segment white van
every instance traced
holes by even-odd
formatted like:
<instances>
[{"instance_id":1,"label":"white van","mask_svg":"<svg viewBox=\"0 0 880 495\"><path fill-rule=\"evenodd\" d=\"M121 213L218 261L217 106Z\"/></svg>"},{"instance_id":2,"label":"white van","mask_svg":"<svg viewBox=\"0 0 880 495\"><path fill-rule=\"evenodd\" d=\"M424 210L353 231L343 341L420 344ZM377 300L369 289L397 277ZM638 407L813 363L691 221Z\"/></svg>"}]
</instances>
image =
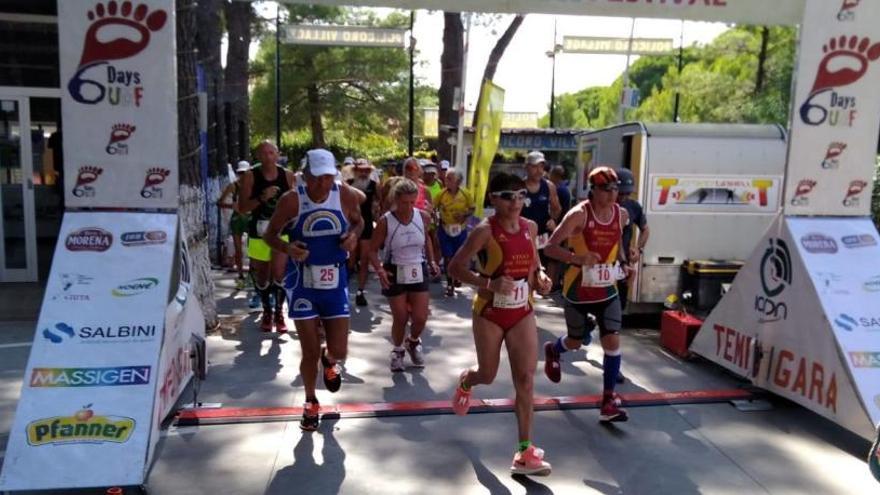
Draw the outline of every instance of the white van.
<instances>
[{"instance_id":1,"label":"white van","mask_svg":"<svg viewBox=\"0 0 880 495\"><path fill-rule=\"evenodd\" d=\"M584 133L578 137L576 198L586 199L588 192L587 175L592 168L601 165L630 168L637 184L633 197L644 207L651 233L637 275L631 286L629 312L653 311L668 295L678 292L681 266L684 260L746 260L781 207L787 136L783 128L775 125L642 123L633 122Z\"/></svg>"}]
</instances>

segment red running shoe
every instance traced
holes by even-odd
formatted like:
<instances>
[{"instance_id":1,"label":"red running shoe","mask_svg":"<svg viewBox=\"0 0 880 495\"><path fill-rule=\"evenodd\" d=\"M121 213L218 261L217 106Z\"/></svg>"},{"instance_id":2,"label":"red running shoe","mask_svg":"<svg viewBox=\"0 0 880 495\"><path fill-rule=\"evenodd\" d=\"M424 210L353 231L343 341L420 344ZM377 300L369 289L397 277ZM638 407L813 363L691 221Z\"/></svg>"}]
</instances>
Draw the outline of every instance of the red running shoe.
<instances>
[{"instance_id":1,"label":"red running shoe","mask_svg":"<svg viewBox=\"0 0 880 495\"><path fill-rule=\"evenodd\" d=\"M600 423L621 422L626 422L628 419L627 411L619 406L619 400L612 396L604 399L600 411L600 415L599 419Z\"/></svg>"},{"instance_id":2,"label":"red running shoe","mask_svg":"<svg viewBox=\"0 0 880 495\"><path fill-rule=\"evenodd\" d=\"M554 342L546 342L544 345L545 363L544 368L545 374L550 381L554 383L559 383L561 380L560 354L556 351Z\"/></svg>"},{"instance_id":3,"label":"red running shoe","mask_svg":"<svg viewBox=\"0 0 880 495\"><path fill-rule=\"evenodd\" d=\"M286 320L282 312L276 312L274 319L275 328L278 333L284 333L288 332L288 328L286 324Z\"/></svg>"},{"instance_id":4,"label":"red running shoe","mask_svg":"<svg viewBox=\"0 0 880 495\"><path fill-rule=\"evenodd\" d=\"M261 331L266 332L271 332L273 329L273 317L272 313L268 311L264 311L261 320L260 327Z\"/></svg>"}]
</instances>

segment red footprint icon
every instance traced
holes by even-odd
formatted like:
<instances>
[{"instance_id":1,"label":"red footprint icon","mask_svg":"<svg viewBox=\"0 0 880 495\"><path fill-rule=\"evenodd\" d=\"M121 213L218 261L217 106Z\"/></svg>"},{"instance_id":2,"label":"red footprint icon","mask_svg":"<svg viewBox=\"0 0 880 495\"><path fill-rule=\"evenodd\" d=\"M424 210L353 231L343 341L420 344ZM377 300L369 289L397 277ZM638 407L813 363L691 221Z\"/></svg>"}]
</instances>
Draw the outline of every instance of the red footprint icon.
<instances>
[{"instance_id":1,"label":"red footprint icon","mask_svg":"<svg viewBox=\"0 0 880 495\"><path fill-rule=\"evenodd\" d=\"M96 4L93 11L88 12L87 17L92 23L86 32L84 46L79 66L82 67L96 62L123 59L133 56L140 52L149 44L151 33L160 30L166 23L168 16L164 10L157 10L150 13L147 5L140 4L135 7L129 0L123 1L120 6L116 0L110 0L105 7L102 3ZM109 41L101 41L98 31L107 26L123 27L127 29L131 36L121 36Z\"/></svg>"},{"instance_id":2,"label":"red footprint icon","mask_svg":"<svg viewBox=\"0 0 880 495\"><path fill-rule=\"evenodd\" d=\"M166 178L170 175L170 170L162 168L151 168L147 170L144 184L144 188L150 187L164 182Z\"/></svg>"},{"instance_id":3,"label":"red footprint icon","mask_svg":"<svg viewBox=\"0 0 880 495\"><path fill-rule=\"evenodd\" d=\"M76 182L75 187L79 187L96 181L103 171L103 169L99 167L91 166L82 166L79 170Z\"/></svg>"},{"instance_id":4,"label":"red footprint icon","mask_svg":"<svg viewBox=\"0 0 880 495\"><path fill-rule=\"evenodd\" d=\"M832 38L823 47L824 56L820 63L816 78L811 91L811 95L829 88L845 86L857 81L866 73L869 62L877 60L880 56L880 43L871 44L870 39L866 37L859 40L858 36L849 36L843 35L837 38Z\"/></svg>"}]
</instances>

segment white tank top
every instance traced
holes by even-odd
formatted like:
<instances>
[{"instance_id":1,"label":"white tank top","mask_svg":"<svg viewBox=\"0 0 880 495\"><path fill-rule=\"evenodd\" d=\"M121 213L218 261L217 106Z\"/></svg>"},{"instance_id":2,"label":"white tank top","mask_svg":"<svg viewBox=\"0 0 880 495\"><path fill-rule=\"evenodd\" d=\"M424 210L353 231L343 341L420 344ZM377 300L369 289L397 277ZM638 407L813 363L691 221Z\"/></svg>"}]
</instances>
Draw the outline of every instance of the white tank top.
<instances>
[{"instance_id":1,"label":"white tank top","mask_svg":"<svg viewBox=\"0 0 880 495\"><path fill-rule=\"evenodd\" d=\"M392 212L386 212L384 216L386 218L387 226L385 245L386 260L396 265L405 265L420 264L425 261L424 251L425 247L425 232L421 210L414 208L412 220L406 224L401 223Z\"/></svg>"}]
</instances>

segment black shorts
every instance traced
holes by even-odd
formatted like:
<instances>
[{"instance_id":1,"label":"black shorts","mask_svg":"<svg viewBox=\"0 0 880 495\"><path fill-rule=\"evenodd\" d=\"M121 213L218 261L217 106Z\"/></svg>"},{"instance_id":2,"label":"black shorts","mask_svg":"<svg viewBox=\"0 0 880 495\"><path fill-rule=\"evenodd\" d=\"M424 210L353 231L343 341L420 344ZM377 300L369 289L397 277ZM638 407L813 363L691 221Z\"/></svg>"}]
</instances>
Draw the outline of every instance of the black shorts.
<instances>
[{"instance_id":1,"label":"black shorts","mask_svg":"<svg viewBox=\"0 0 880 495\"><path fill-rule=\"evenodd\" d=\"M396 280L397 274L397 265L390 263L385 263L384 268L389 278L390 288L382 290L382 294L387 297L394 297L411 292L427 292L429 289L429 282L427 265L424 261L421 266L422 274L422 282L410 284L398 284Z\"/></svg>"},{"instance_id":2,"label":"black shorts","mask_svg":"<svg viewBox=\"0 0 880 495\"><path fill-rule=\"evenodd\" d=\"M573 339L582 340L593 330L594 326L588 315L594 315L600 331L600 337L615 334L619 334L622 324L621 306L617 296L612 299L596 303L587 303L577 304L566 301L564 307L564 313L568 336Z\"/></svg>"}]
</instances>

